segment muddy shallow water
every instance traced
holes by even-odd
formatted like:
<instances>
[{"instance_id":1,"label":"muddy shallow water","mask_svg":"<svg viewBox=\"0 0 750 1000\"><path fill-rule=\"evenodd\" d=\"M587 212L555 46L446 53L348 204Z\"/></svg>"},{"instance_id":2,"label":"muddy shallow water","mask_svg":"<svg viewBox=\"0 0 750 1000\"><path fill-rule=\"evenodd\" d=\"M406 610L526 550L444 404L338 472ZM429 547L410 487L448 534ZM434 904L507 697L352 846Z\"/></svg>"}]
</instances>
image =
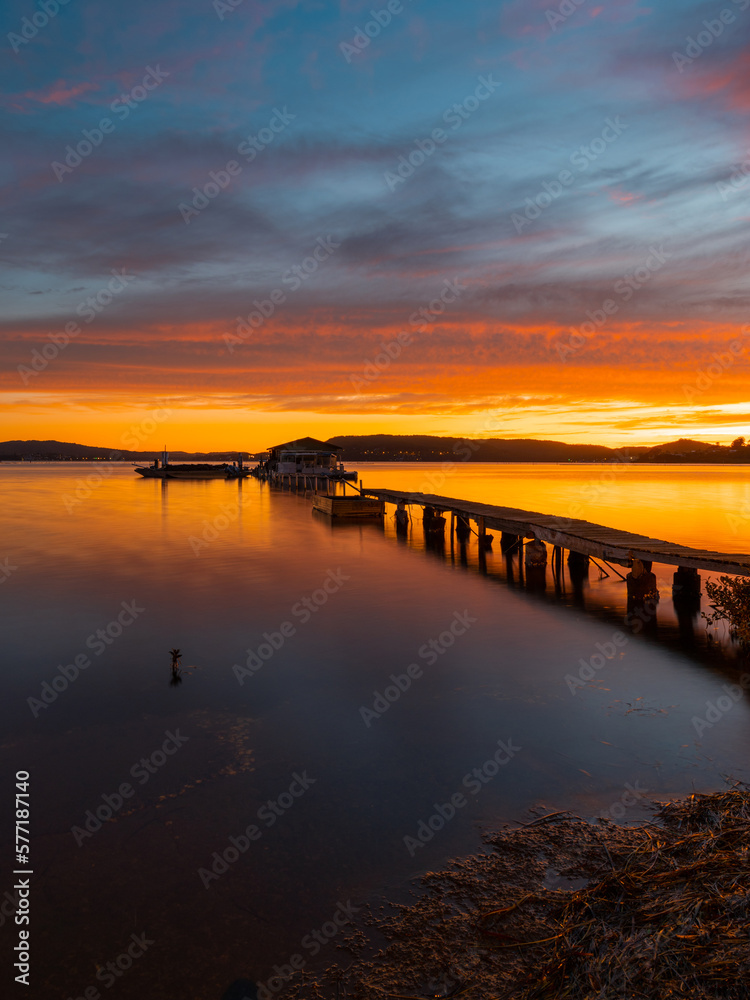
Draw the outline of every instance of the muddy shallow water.
<instances>
[{"instance_id":1,"label":"muddy shallow water","mask_svg":"<svg viewBox=\"0 0 750 1000\"><path fill-rule=\"evenodd\" d=\"M726 775L747 780L750 743L746 698L726 702L741 673L730 652L720 653L696 614L677 614L670 597L672 568L655 566L662 597L654 625L636 634L625 627L625 585L592 569L582 586L520 588L496 545L483 561L474 545L427 547L419 521L406 541L397 540L393 524L335 526L311 513L309 500L250 481L141 481L130 466L61 464L0 467L5 490L3 553L14 568L2 586L6 642L2 760L9 795L16 771L29 770L31 794L34 965L37 987L75 998L92 986L108 996L214 997L241 975L265 979L294 952L311 961L333 961L334 916L349 904L403 888L411 876L481 847L480 830L527 817L535 806L634 821L647 814L647 800L723 788ZM715 549L746 552L750 472L744 469L622 468L587 466L398 465L359 467L366 485L419 489L573 516ZM135 933L152 942L108 988L106 966L126 951ZM170 684L171 648L182 651L181 683ZM2 909L0 931L10 949L17 930ZM593 662L595 675L582 686L569 683ZM1 893L14 885L8 867Z\"/></svg>"}]
</instances>

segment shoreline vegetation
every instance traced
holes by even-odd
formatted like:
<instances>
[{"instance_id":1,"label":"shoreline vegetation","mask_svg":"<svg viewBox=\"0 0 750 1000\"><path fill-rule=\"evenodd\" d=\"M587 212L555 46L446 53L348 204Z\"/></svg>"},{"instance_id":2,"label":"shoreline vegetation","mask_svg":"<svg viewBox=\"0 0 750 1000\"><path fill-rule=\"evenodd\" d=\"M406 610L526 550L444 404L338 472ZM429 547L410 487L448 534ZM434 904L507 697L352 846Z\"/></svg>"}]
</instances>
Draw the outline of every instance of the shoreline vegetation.
<instances>
[{"instance_id":1,"label":"shoreline vegetation","mask_svg":"<svg viewBox=\"0 0 750 1000\"><path fill-rule=\"evenodd\" d=\"M747 876L750 853L750 787L737 782L726 790L661 804L652 821L624 827L603 819L591 823L567 812L550 813L523 825L484 835L487 852L450 862L443 871L424 873L415 902L369 909L340 946L346 953L340 962L321 971L297 972L279 993L263 992L292 1000L452 997L468 1000L609 1000L616 998L678 998L682 1000L737 1000L746 997L750 968L750 892Z\"/></svg>"},{"instance_id":2,"label":"shoreline vegetation","mask_svg":"<svg viewBox=\"0 0 750 1000\"><path fill-rule=\"evenodd\" d=\"M727 446L685 439L652 447L628 446L614 449L599 445L575 444L547 440L486 438L476 439L414 435L378 435L334 436L330 441L343 447L348 462L486 462L549 462L638 464L645 463L672 464L750 464L750 448L742 437ZM0 441L0 462L31 460L42 461L151 461L161 455L161 449L152 451L130 451L48 440ZM187 452L170 450L170 457L175 461L197 460L217 462L236 459L239 453L245 461L252 461L260 456L244 451Z\"/></svg>"},{"instance_id":3,"label":"shoreline vegetation","mask_svg":"<svg viewBox=\"0 0 750 1000\"><path fill-rule=\"evenodd\" d=\"M701 613L709 626L718 623L727 623L731 637L738 645L742 654L746 656L750 653L750 578L744 577L720 576L716 582L706 582L706 593L711 611Z\"/></svg>"}]
</instances>

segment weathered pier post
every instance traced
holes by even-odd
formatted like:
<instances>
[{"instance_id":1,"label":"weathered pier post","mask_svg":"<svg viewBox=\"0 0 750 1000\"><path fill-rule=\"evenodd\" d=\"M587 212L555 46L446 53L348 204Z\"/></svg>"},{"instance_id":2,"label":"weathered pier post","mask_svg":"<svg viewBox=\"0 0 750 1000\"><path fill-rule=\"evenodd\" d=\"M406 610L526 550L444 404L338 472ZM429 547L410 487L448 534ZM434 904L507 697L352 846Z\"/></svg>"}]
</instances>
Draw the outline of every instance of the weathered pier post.
<instances>
[{"instance_id":1,"label":"weathered pier post","mask_svg":"<svg viewBox=\"0 0 750 1000\"><path fill-rule=\"evenodd\" d=\"M519 536L503 531L501 533L501 551L505 553L519 542Z\"/></svg>"},{"instance_id":2,"label":"weathered pier post","mask_svg":"<svg viewBox=\"0 0 750 1000\"><path fill-rule=\"evenodd\" d=\"M485 520L484 516L479 516L477 520L477 528L478 542L480 550L485 550L491 547L493 539L493 536L487 533Z\"/></svg>"},{"instance_id":3,"label":"weathered pier post","mask_svg":"<svg viewBox=\"0 0 750 1000\"><path fill-rule=\"evenodd\" d=\"M701 578L696 568L679 567L673 576L672 596L675 603L679 602L692 604L698 602L701 596Z\"/></svg>"},{"instance_id":4,"label":"weathered pier post","mask_svg":"<svg viewBox=\"0 0 750 1000\"><path fill-rule=\"evenodd\" d=\"M574 598L577 604L584 605L584 582L588 580L589 574L589 556L580 552L569 551L568 558L568 568L570 580L572 585Z\"/></svg>"},{"instance_id":5,"label":"weathered pier post","mask_svg":"<svg viewBox=\"0 0 750 1000\"><path fill-rule=\"evenodd\" d=\"M553 573L558 576L561 574L562 569L563 553L564 551L562 547L555 545L553 549Z\"/></svg>"},{"instance_id":6,"label":"weathered pier post","mask_svg":"<svg viewBox=\"0 0 750 1000\"><path fill-rule=\"evenodd\" d=\"M478 566L479 572L483 575L487 575L487 552L490 548L492 543L492 536L486 533L484 522L484 518L477 522L478 530Z\"/></svg>"},{"instance_id":7,"label":"weathered pier post","mask_svg":"<svg viewBox=\"0 0 750 1000\"><path fill-rule=\"evenodd\" d=\"M469 538L471 534L471 528L467 517L462 514L457 514L456 533L457 538L462 542L466 542Z\"/></svg>"},{"instance_id":8,"label":"weathered pier post","mask_svg":"<svg viewBox=\"0 0 750 1000\"><path fill-rule=\"evenodd\" d=\"M555 545L553 549L553 557L552 561L553 573L553 579L556 592L559 596L563 591L564 585L564 573L563 566L564 550L561 546Z\"/></svg>"},{"instance_id":9,"label":"weathered pier post","mask_svg":"<svg viewBox=\"0 0 750 1000\"><path fill-rule=\"evenodd\" d=\"M590 556L574 551L570 551L568 555L568 565L571 573L575 573L581 576L588 576Z\"/></svg>"},{"instance_id":10,"label":"weathered pier post","mask_svg":"<svg viewBox=\"0 0 750 1000\"><path fill-rule=\"evenodd\" d=\"M700 611L701 603L701 578L696 568L679 567L673 576L672 599L675 612L677 616L680 633L683 639L691 643L695 641L695 622Z\"/></svg>"}]
</instances>

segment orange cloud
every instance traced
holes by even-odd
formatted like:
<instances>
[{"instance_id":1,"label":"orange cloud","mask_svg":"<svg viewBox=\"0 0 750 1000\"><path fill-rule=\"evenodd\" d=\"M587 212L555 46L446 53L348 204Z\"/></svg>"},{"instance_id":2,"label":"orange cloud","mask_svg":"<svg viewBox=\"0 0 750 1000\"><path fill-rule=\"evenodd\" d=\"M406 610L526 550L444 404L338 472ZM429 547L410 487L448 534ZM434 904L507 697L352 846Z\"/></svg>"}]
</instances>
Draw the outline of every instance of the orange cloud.
<instances>
[{"instance_id":1,"label":"orange cloud","mask_svg":"<svg viewBox=\"0 0 750 1000\"><path fill-rule=\"evenodd\" d=\"M97 85L92 82L83 82L79 84L68 84L63 80L59 80L45 90L35 91L27 91L20 95L25 100L45 105L72 106L77 98L81 95L97 89Z\"/></svg>"}]
</instances>

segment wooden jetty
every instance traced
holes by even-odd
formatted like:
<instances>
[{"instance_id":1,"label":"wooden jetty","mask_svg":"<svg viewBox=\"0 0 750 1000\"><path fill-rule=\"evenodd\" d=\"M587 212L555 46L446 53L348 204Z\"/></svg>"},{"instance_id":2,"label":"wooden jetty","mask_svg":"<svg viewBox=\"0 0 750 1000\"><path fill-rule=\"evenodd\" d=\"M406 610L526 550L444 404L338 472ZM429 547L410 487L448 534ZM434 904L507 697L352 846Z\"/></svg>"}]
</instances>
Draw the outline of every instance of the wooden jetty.
<instances>
[{"instance_id":1,"label":"wooden jetty","mask_svg":"<svg viewBox=\"0 0 750 1000\"><path fill-rule=\"evenodd\" d=\"M405 492L386 489L363 489L363 495L393 504L419 505L441 514L451 513L451 528L472 520L476 523L476 533L481 541L489 529L502 531L505 541L522 546L524 538L531 535L555 546L557 551L563 550L627 566L631 558L671 565L686 569L746 576L750 576L750 554L725 553L693 548L577 519L544 514L515 508L486 504L429 494Z\"/></svg>"}]
</instances>

